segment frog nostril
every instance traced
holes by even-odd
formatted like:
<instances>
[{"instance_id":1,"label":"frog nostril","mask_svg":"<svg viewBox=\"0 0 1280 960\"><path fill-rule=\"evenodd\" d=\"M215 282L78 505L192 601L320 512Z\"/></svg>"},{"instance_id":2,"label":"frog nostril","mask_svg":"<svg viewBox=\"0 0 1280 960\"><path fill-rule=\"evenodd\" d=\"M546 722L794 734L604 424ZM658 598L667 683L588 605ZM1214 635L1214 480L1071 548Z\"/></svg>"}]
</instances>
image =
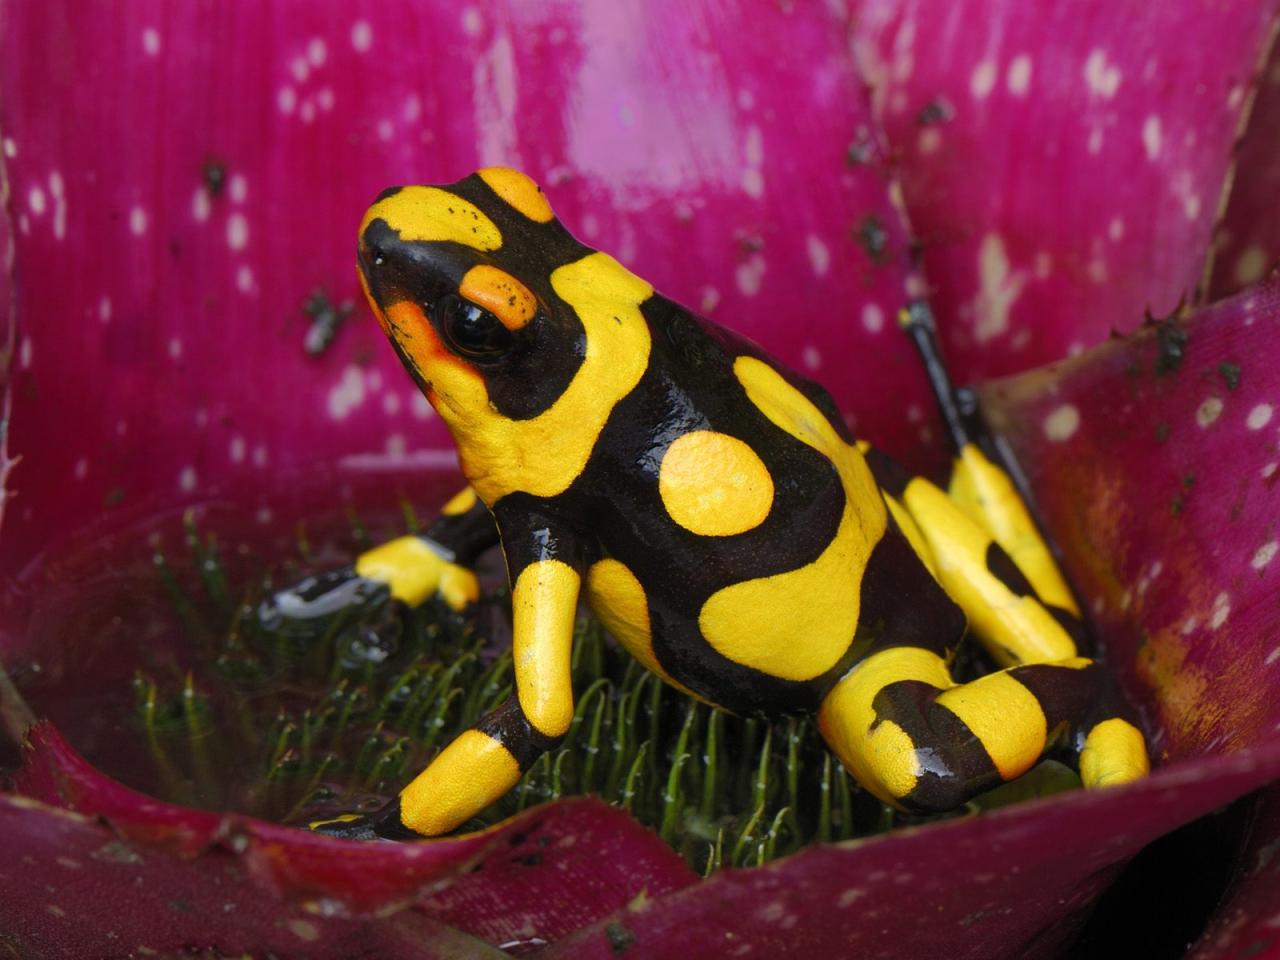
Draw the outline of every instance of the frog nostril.
<instances>
[{"instance_id":1,"label":"frog nostril","mask_svg":"<svg viewBox=\"0 0 1280 960\"><path fill-rule=\"evenodd\" d=\"M382 219L375 219L365 230L360 238L358 254L360 262L366 270L383 266L390 258L396 244L396 236Z\"/></svg>"},{"instance_id":2,"label":"frog nostril","mask_svg":"<svg viewBox=\"0 0 1280 960\"><path fill-rule=\"evenodd\" d=\"M386 261L387 257L385 247L379 239L366 236L361 240L358 250L358 260L363 269L367 272L372 268L382 266Z\"/></svg>"}]
</instances>

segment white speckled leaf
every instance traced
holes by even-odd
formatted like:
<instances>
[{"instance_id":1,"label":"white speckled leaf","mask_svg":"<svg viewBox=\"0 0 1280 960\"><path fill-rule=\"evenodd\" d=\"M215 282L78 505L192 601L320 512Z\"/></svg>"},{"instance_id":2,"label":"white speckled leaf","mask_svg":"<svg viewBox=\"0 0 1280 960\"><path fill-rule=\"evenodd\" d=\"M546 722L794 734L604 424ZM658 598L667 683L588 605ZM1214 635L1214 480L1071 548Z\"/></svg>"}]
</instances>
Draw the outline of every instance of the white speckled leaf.
<instances>
[{"instance_id":1,"label":"white speckled leaf","mask_svg":"<svg viewBox=\"0 0 1280 960\"><path fill-rule=\"evenodd\" d=\"M1204 1L1126 4L1097 0L1056 5L996 0L943 5L922 0L871 0L856 7L855 46L874 91L875 111L900 159L898 170L911 222L920 240L949 357L964 378L978 379L1030 368L1100 342L1114 329L1133 330L1148 309L1158 317L1197 297L1238 125L1276 15L1272 1L1229 4Z\"/></svg>"},{"instance_id":2,"label":"white speckled leaf","mask_svg":"<svg viewBox=\"0 0 1280 960\"><path fill-rule=\"evenodd\" d=\"M1009 444L1027 479L1048 531L1054 537L1106 643L1110 661L1126 680L1132 700L1148 712L1156 757L1173 761L1274 740L1280 727L1280 610L1275 603L1280 570L1280 363L1280 286L1273 282L1213 306L1176 325L1149 326L1130 339L1114 341L1072 362L987 385L983 392L990 420Z\"/></svg>"}]
</instances>

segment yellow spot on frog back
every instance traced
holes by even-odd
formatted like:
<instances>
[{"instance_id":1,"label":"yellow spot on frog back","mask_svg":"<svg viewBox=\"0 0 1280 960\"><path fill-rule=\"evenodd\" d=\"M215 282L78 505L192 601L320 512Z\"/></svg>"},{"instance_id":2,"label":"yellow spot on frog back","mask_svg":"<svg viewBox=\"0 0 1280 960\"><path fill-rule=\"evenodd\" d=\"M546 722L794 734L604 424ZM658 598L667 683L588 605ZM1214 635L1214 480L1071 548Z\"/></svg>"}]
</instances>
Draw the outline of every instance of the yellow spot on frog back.
<instances>
[{"instance_id":1,"label":"yellow spot on frog back","mask_svg":"<svg viewBox=\"0 0 1280 960\"><path fill-rule=\"evenodd\" d=\"M521 172L508 168L498 167L483 168L477 173L489 187L511 207L535 222L544 223L551 221L555 215L539 186L529 177Z\"/></svg>"},{"instance_id":2,"label":"yellow spot on frog back","mask_svg":"<svg viewBox=\"0 0 1280 960\"><path fill-rule=\"evenodd\" d=\"M718 432L702 430L682 434L670 446L660 462L659 490L665 509L676 523L696 534L707 536L727 536L742 533L757 527L769 515L775 490L768 469L751 447L740 439Z\"/></svg>"},{"instance_id":3,"label":"yellow spot on frog back","mask_svg":"<svg viewBox=\"0 0 1280 960\"><path fill-rule=\"evenodd\" d=\"M487 215L473 204L441 188L430 186L413 185L404 187L397 192L375 203L368 209L360 226L360 236L375 219L382 219L405 241L453 241L480 251L495 251L502 246L502 233Z\"/></svg>"},{"instance_id":4,"label":"yellow spot on frog back","mask_svg":"<svg viewBox=\"0 0 1280 960\"><path fill-rule=\"evenodd\" d=\"M816 560L795 570L731 585L710 596L699 616L700 631L710 645L728 659L780 678L800 681L815 678L834 666L853 640L859 617L861 580L871 553L887 526L887 509L864 459L855 447L845 442L820 410L765 362L746 356L737 359L733 368L749 399L777 426L825 455L838 473L845 493L845 505L836 534Z\"/></svg>"},{"instance_id":5,"label":"yellow spot on frog back","mask_svg":"<svg viewBox=\"0 0 1280 960\"><path fill-rule=\"evenodd\" d=\"M537 300L527 287L514 277L498 268L485 263L471 268L465 275L459 288L461 296L494 314L505 327L513 332L526 326L537 312Z\"/></svg>"}]
</instances>

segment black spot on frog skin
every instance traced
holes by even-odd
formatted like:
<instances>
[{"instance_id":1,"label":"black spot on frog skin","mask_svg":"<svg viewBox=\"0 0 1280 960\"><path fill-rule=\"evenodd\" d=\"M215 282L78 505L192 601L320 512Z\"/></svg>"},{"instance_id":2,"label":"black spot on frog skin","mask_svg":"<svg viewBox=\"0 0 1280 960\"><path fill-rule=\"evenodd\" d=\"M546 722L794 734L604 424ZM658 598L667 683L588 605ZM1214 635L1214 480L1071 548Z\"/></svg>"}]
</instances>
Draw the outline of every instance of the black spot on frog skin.
<instances>
[{"instance_id":1,"label":"black spot on frog skin","mask_svg":"<svg viewBox=\"0 0 1280 960\"><path fill-rule=\"evenodd\" d=\"M379 193L375 199L375 203L388 199L398 194L403 190L403 186L391 186Z\"/></svg>"}]
</instances>

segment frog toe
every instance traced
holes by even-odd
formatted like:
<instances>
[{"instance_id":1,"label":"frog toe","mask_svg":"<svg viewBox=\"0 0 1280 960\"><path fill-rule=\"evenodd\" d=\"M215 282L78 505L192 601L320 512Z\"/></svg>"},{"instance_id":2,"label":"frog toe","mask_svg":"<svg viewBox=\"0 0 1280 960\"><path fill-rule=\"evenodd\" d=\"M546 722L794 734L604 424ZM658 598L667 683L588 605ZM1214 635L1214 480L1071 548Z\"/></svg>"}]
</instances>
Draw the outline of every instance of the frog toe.
<instances>
[{"instance_id":1,"label":"frog toe","mask_svg":"<svg viewBox=\"0 0 1280 960\"><path fill-rule=\"evenodd\" d=\"M399 841L411 839L422 839L419 835L405 827L401 820L398 800L394 800L376 812L369 814L348 814L332 818L312 821L306 827L312 832L335 838L359 841Z\"/></svg>"},{"instance_id":2,"label":"frog toe","mask_svg":"<svg viewBox=\"0 0 1280 960\"><path fill-rule=\"evenodd\" d=\"M258 623L265 629L293 634L311 634L320 632L338 616L353 610L383 603L388 596L387 585L358 574L352 565L306 577L292 585L276 592L260 603L257 612Z\"/></svg>"},{"instance_id":3,"label":"frog toe","mask_svg":"<svg viewBox=\"0 0 1280 960\"><path fill-rule=\"evenodd\" d=\"M1125 784L1145 777L1149 771L1149 760L1143 735L1137 727L1122 717L1114 716L1095 724L1085 738L1078 760L1082 783L1088 790Z\"/></svg>"}]
</instances>

